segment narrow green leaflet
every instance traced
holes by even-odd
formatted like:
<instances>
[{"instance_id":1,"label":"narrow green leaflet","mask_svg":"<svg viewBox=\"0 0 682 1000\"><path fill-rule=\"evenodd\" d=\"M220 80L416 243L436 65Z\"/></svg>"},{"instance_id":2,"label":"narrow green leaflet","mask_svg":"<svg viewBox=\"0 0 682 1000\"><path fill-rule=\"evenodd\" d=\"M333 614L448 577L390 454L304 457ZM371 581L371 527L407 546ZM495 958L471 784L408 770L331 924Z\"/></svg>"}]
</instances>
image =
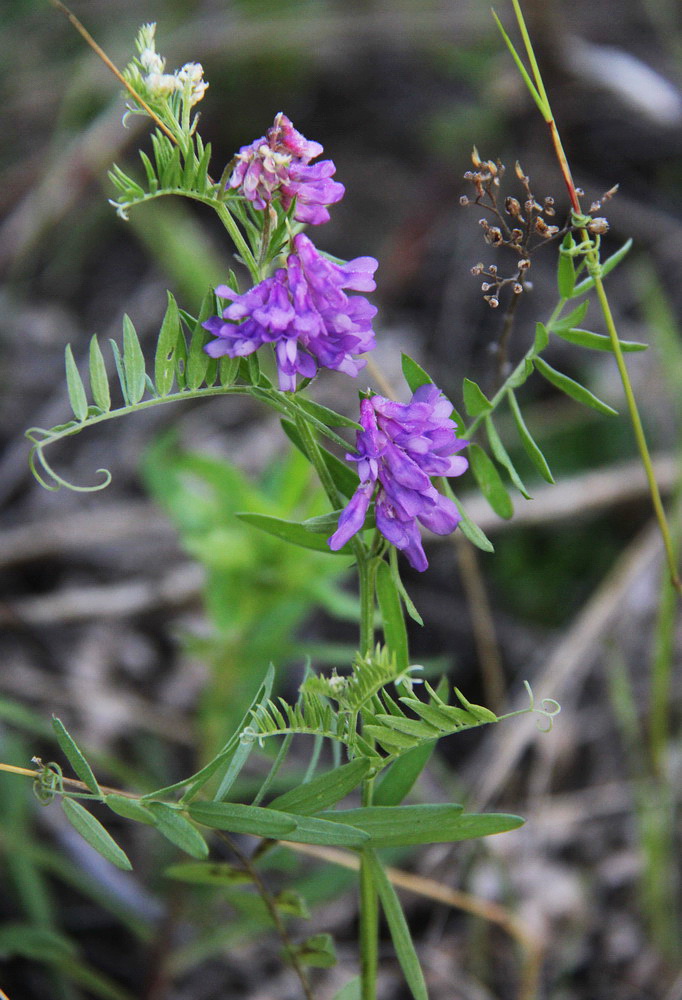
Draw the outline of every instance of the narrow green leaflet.
<instances>
[{"instance_id":1,"label":"narrow green leaflet","mask_svg":"<svg viewBox=\"0 0 682 1000\"><path fill-rule=\"evenodd\" d=\"M398 806L408 794L417 780L432 755L436 745L436 740L423 743L406 752L387 769L376 788L374 795L374 804L378 806Z\"/></svg>"},{"instance_id":2,"label":"narrow green leaflet","mask_svg":"<svg viewBox=\"0 0 682 1000\"><path fill-rule=\"evenodd\" d=\"M539 354L545 350L549 343L549 333L546 327L543 323L539 322L536 325L533 349L534 354Z\"/></svg>"},{"instance_id":3,"label":"narrow green leaflet","mask_svg":"<svg viewBox=\"0 0 682 1000\"><path fill-rule=\"evenodd\" d=\"M461 839L458 835L463 807L458 804L433 804L425 805L375 806L321 813L320 818L328 819L338 823L342 822L369 833L371 838L369 847L380 848L455 841Z\"/></svg>"},{"instance_id":4,"label":"narrow green leaflet","mask_svg":"<svg viewBox=\"0 0 682 1000\"><path fill-rule=\"evenodd\" d=\"M532 499L514 466L512 461L505 448L494 424L492 417L489 415L485 417L485 426L486 432L492 453L496 460L506 469L513 484L526 499Z\"/></svg>"},{"instance_id":5,"label":"narrow green leaflet","mask_svg":"<svg viewBox=\"0 0 682 1000\"><path fill-rule=\"evenodd\" d=\"M337 960L332 937L327 932L313 935L301 943L295 945L294 949L299 961L308 967L323 968L331 968L336 964Z\"/></svg>"},{"instance_id":6,"label":"narrow green leaflet","mask_svg":"<svg viewBox=\"0 0 682 1000\"><path fill-rule=\"evenodd\" d=\"M326 773L279 796L270 802L270 807L280 811L304 815L309 815L329 808L341 800L358 786L369 771L370 763L366 759L359 757L330 773Z\"/></svg>"},{"instance_id":7,"label":"narrow green leaflet","mask_svg":"<svg viewBox=\"0 0 682 1000\"><path fill-rule=\"evenodd\" d=\"M268 515L249 512L238 512L234 515L242 521L255 527L267 533L301 547L331 554L349 556L352 552L348 544L336 552L330 549L325 538L308 529L299 522L294 522Z\"/></svg>"},{"instance_id":8,"label":"narrow green leaflet","mask_svg":"<svg viewBox=\"0 0 682 1000\"><path fill-rule=\"evenodd\" d=\"M607 415L618 415L617 411L597 397L581 384L553 368L542 359L537 356L534 361L537 370L546 380L570 397L579 402Z\"/></svg>"},{"instance_id":9,"label":"narrow green leaflet","mask_svg":"<svg viewBox=\"0 0 682 1000\"><path fill-rule=\"evenodd\" d=\"M125 870L132 870L132 865L124 852L96 818L76 800L65 797L60 804L68 820L82 837L99 853L118 868Z\"/></svg>"},{"instance_id":10,"label":"narrow green leaflet","mask_svg":"<svg viewBox=\"0 0 682 1000\"><path fill-rule=\"evenodd\" d=\"M495 513L502 518L508 519L513 516L514 510L512 501L493 462L482 448L475 443L468 446L468 453L471 470L484 496Z\"/></svg>"},{"instance_id":11,"label":"narrow green leaflet","mask_svg":"<svg viewBox=\"0 0 682 1000\"><path fill-rule=\"evenodd\" d=\"M630 238L601 265L601 278L605 277L617 266L630 250L633 244L632 238ZM573 293L573 297L577 297L591 290L595 286L595 281L593 277L588 277L575 286Z\"/></svg>"},{"instance_id":12,"label":"narrow green leaflet","mask_svg":"<svg viewBox=\"0 0 682 1000\"><path fill-rule=\"evenodd\" d=\"M253 881L251 875L243 869L237 868L225 862L184 862L172 865L166 868L164 872L164 876L191 884L232 886L237 885L249 884Z\"/></svg>"},{"instance_id":13,"label":"narrow green leaflet","mask_svg":"<svg viewBox=\"0 0 682 1000\"><path fill-rule=\"evenodd\" d=\"M105 796L104 802L112 811L118 815L131 820L144 823L148 825L155 825L155 820L151 811L147 808L137 799L126 796L110 793Z\"/></svg>"},{"instance_id":14,"label":"narrow green leaflet","mask_svg":"<svg viewBox=\"0 0 682 1000\"><path fill-rule=\"evenodd\" d=\"M475 417L488 412L492 409L492 405L477 384L469 379L465 378L463 382L463 395L465 408L469 417Z\"/></svg>"},{"instance_id":15,"label":"narrow green leaflet","mask_svg":"<svg viewBox=\"0 0 682 1000\"><path fill-rule=\"evenodd\" d=\"M400 574L398 564L397 551L394 546L389 549L389 563L394 583L402 600L408 615L418 624L423 627L424 623L422 618L403 584Z\"/></svg>"},{"instance_id":16,"label":"narrow green leaflet","mask_svg":"<svg viewBox=\"0 0 682 1000\"><path fill-rule=\"evenodd\" d=\"M52 727L60 747L69 761L79 779L96 795L101 796L101 791L91 768L79 747L64 726L60 719L52 717Z\"/></svg>"},{"instance_id":17,"label":"narrow green leaflet","mask_svg":"<svg viewBox=\"0 0 682 1000\"><path fill-rule=\"evenodd\" d=\"M172 388L176 365L176 356L179 338L181 334L180 316L176 301L170 292L168 292L168 304L159 335L155 356L155 384L160 397L169 394Z\"/></svg>"},{"instance_id":18,"label":"narrow green leaflet","mask_svg":"<svg viewBox=\"0 0 682 1000\"><path fill-rule=\"evenodd\" d=\"M65 936L45 927L37 927L29 923L17 922L6 922L0 929L0 953L4 959L16 956L38 961L59 963L59 962L76 956L77 948L73 941Z\"/></svg>"},{"instance_id":19,"label":"narrow green leaflet","mask_svg":"<svg viewBox=\"0 0 682 1000\"><path fill-rule=\"evenodd\" d=\"M414 1000L428 1000L428 994L423 975L408 926L398 897L382 866L373 851L368 851L365 857L371 868L372 875L387 922L397 957Z\"/></svg>"},{"instance_id":20,"label":"narrow green leaflet","mask_svg":"<svg viewBox=\"0 0 682 1000\"><path fill-rule=\"evenodd\" d=\"M524 384L533 372L533 364L531 356L525 356L516 368L514 372L508 377L505 384L508 389L513 389L518 388Z\"/></svg>"},{"instance_id":21,"label":"narrow green leaflet","mask_svg":"<svg viewBox=\"0 0 682 1000\"><path fill-rule=\"evenodd\" d=\"M128 399L131 405L137 404L144 394L145 386L145 362L139 339L132 321L126 314L123 319L123 366Z\"/></svg>"},{"instance_id":22,"label":"narrow green leaflet","mask_svg":"<svg viewBox=\"0 0 682 1000\"><path fill-rule=\"evenodd\" d=\"M88 411L88 404L84 386L75 361L73 355L72 349L70 343L65 347L65 362L68 394L71 407L77 420L82 422L86 419Z\"/></svg>"},{"instance_id":23,"label":"narrow green leaflet","mask_svg":"<svg viewBox=\"0 0 682 1000\"><path fill-rule=\"evenodd\" d=\"M199 315L194 324L189 345L185 375L187 388L191 390L196 390L201 386L205 379L209 365L211 360L204 350L204 345L210 338L210 334L203 328L202 323L213 313L213 295L210 291L203 299Z\"/></svg>"},{"instance_id":24,"label":"narrow green leaflet","mask_svg":"<svg viewBox=\"0 0 682 1000\"><path fill-rule=\"evenodd\" d=\"M573 297L576 278L574 260L568 253L562 251L572 250L575 246L575 242L570 232L565 236L561 245L561 249L558 260L557 279L558 290L560 298L565 299L569 299Z\"/></svg>"},{"instance_id":25,"label":"narrow green leaflet","mask_svg":"<svg viewBox=\"0 0 682 1000\"><path fill-rule=\"evenodd\" d=\"M283 914L309 920L311 915L306 901L302 894L293 889L283 889L275 896L273 900L278 910Z\"/></svg>"},{"instance_id":26,"label":"narrow green leaflet","mask_svg":"<svg viewBox=\"0 0 682 1000\"><path fill-rule=\"evenodd\" d=\"M550 328L551 332L557 333L561 329L569 329L582 323L586 315L589 308L589 301L585 300L576 307L568 314L552 323Z\"/></svg>"},{"instance_id":27,"label":"narrow green leaflet","mask_svg":"<svg viewBox=\"0 0 682 1000\"><path fill-rule=\"evenodd\" d=\"M613 353L613 345L609 336L578 328L560 329L553 331L565 341L590 349ZM620 349L625 353L642 351L648 349L648 344L636 341L619 340Z\"/></svg>"},{"instance_id":28,"label":"narrow green leaflet","mask_svg":"<svg viewBox=\"0 0 682 1000\"><path fill-rule=\"evenodd\" d=\"M182 815L175 809L164 803L150 802L148 807L155 820L155 824L160 833L183 851L196 859L201 860L208 856L208 845L197 829Z\"/></svg>"},{"instance_id":29,"label":"narrow green leaflet","mask_svg":"<svg viewBox=\"0 0 682 1000\"><path fill-rule=\"evenodd\" d=\"M379 559L376 571L376 594L381 614L385 643L391 655L395 657L396 668L401 673L407 669L409 665L408 643L404 617L402 612L401 599L389 566L385 561Z\"/></svg>"},{"instance_id":30,"label":"narrow green leaflet","mask_svg":"<svg viewBox=\"0 0 682 1000\"><path fill-rule=\"evenodd\" d=\"M293 831L284 835L281 839L287 842L353 848L359 848L369 841L370 837L367 831L357 828L350 824L333 822L331 817L335 816L336 812L328 812L325 817L315 816L296 816L288 814L289 819L295 821L295 827Z\"/></svg>"},{"instance_id":31,"label":"narrow green leaflet","mask_svg":"<svg viewBox=\"0 0 682 1000\"><path fill-rule=\"evenodd\" d=\"M206 826L235 833L244 833L262 837L281 839L294 832L297 824L294 817L271 809L224 802L194 802L188 806L189 815L197 822Z\"/></svg>"},{"instance_id":32,"label":"narrow green leaflet","mask_svg":"<svg viewBox=\"0 0 682 1000\"><path fill-rule=\"evenodd\" d=\"M111 408L111 402L108 378L105 364L97 336L93 335L90 342L89 357L89 373L91 390L95 404L104 412L108 412Z\"/></svg>"},{"instance_id":33,"label":"narrow green leaflet","mask_svg":"<svg viewBox=\"0 0 682 1000\"><path fill-rule=\"evenodd\" d=\"M473 544L482 551L491 553L494 552L494 547L481 528L469 517L447 480L443 480L446 494L451 498L456 505L462 519L458 527L464 536Z\"/></svg>"},{"instance_id":34,"label":"narrow green leaflet","mask_svg":"<svg viewBox=\"0 0 682 1000\"><path fill-rule=\"evenodd\" d=\"M296 405L325 425L331 427L350 427L358 430L362 429L361 425L352 419L337 412L325 406L303 396L296 396Z\"/></svg>"},{"instance_id":35,"label":"narrow green leaflet","mask_svg":"<svg viewBox=\"0 0 682 1000\"><path fill-rule=\"evenodd\" d=\"M498 722L498 717L491 710L484 706L477 705L469 702L458 688L455 688L455 694L466 711L472 715L480 722L485 723Z\"/></svg>"},{"instance_id":36,"label":"narrow green leaflet","mask_svg":"<svg viewBox=\"0 0 682 1000\"><path fill-rule=\"evenodd\" d=\"M553 484L554 480L547 462L544 456L528 430L513 392L510 389L507 394L508 400L522 444L528 456L533 463L540 474L547 482Z\"/></svg>"},{"instance_id":37,"label":"narrow green leaflet","mask_svg":"<svg viewBox=\"0 0 682 1000\"><path fill-rule=\"evenodd\" d=\"M226 387L232 386L237 377L240 359L238 357L232 358L225 356L219 359L218 368L219 381L221 386Z\"/></svg>"},{"instance_id":38,"label":"narrow green leaflet","mask_svg":"<svg viewBox=\"0 0 682 1000\"><path fill-rule=\"evenodd\" d=\"M334 996L333 1000L361 1000L361 982L360 977L355 977L344 985L338 993Z\"/></svg>"},{"instance_id":39,"label":"narrow green leaflet","mask_svg":"<svg viewBox=\"0 0 682 1000\"><path fill-rule=\"evenodd\" d=\"M421 386L427 384L432 384L433 380L423 368L407 354L403 352L401 355L401 361L402 373L409 388L413 393Z\"/></svg>"}]
</instances>

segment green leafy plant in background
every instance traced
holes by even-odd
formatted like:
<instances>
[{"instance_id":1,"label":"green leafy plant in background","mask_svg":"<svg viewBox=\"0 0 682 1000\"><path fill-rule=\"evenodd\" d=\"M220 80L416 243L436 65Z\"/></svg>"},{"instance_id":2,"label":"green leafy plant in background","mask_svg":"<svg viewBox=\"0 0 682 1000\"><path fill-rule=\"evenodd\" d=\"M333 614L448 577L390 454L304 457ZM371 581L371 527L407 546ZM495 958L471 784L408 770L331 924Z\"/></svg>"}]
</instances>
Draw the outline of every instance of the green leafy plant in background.
<instances>
[{"instance_id":1,"label":"green leafy plant in background","mask_svg":"<svg viewBox=\"0 0 682 1000\"><path fill-rule=\"evenodd\" d=\"M458 526L469 541L489 552L492 544L463 510L447 479L469 467L485 498L500 517L512 517L513 505L505 477L524 498L530 496L495 421L506 406L523 450L539 475L553 483L552 472L523 415L519 390L535 371L562 393L608 417L616 413L585 386L552 367L543 356L552 337L615 355L667 553L671 584L679 590L675 556L622 354L645 346L618 338L602 282L627 254L629 243L602 263L599 242L606 222L582 213L518 3L513 1L531 67L530 74L503 30L513 57L549 128L570 195L572 214L563 228L547 222L554 206L537 204L521 167L515 171L526 197L504 201L509 224L496 204L502 165L473 154L475 203L487 205L500 223L484 228L488 244L516 248L518 268L509 279L479 265L493 309L508 290L512 293L498 356L498 386L489 397L473 380L463 380L463 404L469 423L459 416L418 363L404 355L401 369L413 399L407 404L362 393L359 422L313 400L306 391L321 367L356 375L373 341L368 300L344 293L372 290L373 259L340 262L320 253L302 231L305 224L320 225L342 193L327 160L311 166L320 151L279 114L268 134L242 150L215 180L210 173L210 148L198 134L195 107L207 90L200 65L191 63L169 75L155 48L153 25L144 25L137 39L138 54L120 77L131 96L130 113L149 115L155 123L152 156L141 154L141 173L135 179L116 166L111 173L121 217L163 197L187 197L213 209L236 248L236 259L252 283L244 293L235 274L205 297L196 317L180 308L170 293L152 364L147 363L130 318L124 318L121 342L111 342L116 378L111 381L98 339L91 339L87 387L70 348L66 352L66 374L73 419L51 429L31 428L31 464L46 488L102 489L111 480L108 470L95 486L70 486L47 461L47 447L99 423L171 402L225 395L245 395L275 411L293 451L255 486L233 465L160 442L147 456L148 485L174 517L186 546L208 570L208 608L215 634L207 654L212 668L204 705L198 771L167 786L134 792L101 785L87 756L57 718L53 735L75 778L51 761L28 770L3 764L3 769L32 776L41 802L59 797L65 818L89 845L113 865L127 871L132 862L106 827L111 815L148 827L193 860L167 868L169 877L191 886L211 886L256 925L264 920L273 926L309 1000L314 995L307 967L327 967L335 961L331 941L319 933L294 941L286 921L308 915L304 899L290 889L274 895L262 872L281 845L347 850L358 861L360 977L342 989L336 1000L376 1000L380 911L414 1000L426 1000L427 988L405 916L379 851L474 839L515 829L523 822L517 815L467 813L460 804L404 804L439 739L521 714L497 715L446 684L429 685L409 658L406 618L422 621L400 578L398 550L419 570L427 568L416 519L442 535ZM346 672L307 673L294 700L276 696L273 666L302 651L292 634L311 607L354 618L356 609L335 586L352 561L358 576L358 645ZM507 372L506 343L533 252L559 238L558 302L519 363ZM294 740L312 743L306 773L288 789L285 765ZM584 328L588 294L594 290L606 322L608 338ZM269 766L254 795L241 779L252 753ZM44 905L34 902L32 915L59 948ZM536 707L531 692L529 709L550 723L559 706L549 700ZM216 842L236 859L234 865L209 857ZM270 343L275 347L278 385L273 383L266 358ZM253 852L246 853L237 835L259 838ZM327 324L322 333L311 323L316 309ZM523 982L522 996L535 996L536 981ZM68 956L51 960L57 972L65 970ZM342 435L356 432L355 448Z\"/></svg>"}]
</instances>

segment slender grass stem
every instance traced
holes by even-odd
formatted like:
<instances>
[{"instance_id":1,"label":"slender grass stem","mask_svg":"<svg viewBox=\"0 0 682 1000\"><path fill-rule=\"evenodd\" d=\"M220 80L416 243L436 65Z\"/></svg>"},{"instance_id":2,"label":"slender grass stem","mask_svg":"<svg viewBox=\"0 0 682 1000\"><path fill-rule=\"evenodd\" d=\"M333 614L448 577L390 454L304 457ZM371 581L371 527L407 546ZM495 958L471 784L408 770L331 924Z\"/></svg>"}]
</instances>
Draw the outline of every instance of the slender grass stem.
<instances>
[{"instance_id":1,"label":"slender grass stem","mask_svg":"<svg viewBox=\"0 0 682 1000\"><path fill-rule=\"evenodd\" d=\"M585 254L588 271L594 279L596 293L611 342L624 391L629 414L641 460L646 476L652 503L664 545L672 586L682 595L682 582L678 572L675 552L653 467L641 419L620 344L616 326L600 273L599 251L594 247ZM519 1L512 0L517 20L531 67L537 93L540 97L543 114L548 125L557 160L568 191L574 214L582 216L579 197L556 123L554 119ZM592 240L586 226L579 226L579 236L584 243L591 244Z\"/></svg>"}]
</instances>

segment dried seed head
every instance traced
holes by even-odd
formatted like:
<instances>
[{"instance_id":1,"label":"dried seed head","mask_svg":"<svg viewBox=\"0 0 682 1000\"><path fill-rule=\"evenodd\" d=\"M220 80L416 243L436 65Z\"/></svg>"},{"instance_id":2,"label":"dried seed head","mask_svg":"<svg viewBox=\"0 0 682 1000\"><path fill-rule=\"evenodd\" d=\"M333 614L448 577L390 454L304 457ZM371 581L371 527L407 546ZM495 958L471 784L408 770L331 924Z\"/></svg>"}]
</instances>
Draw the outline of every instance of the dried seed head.
<instances>
[{"instance_id":1,"label":"dried seed head","mask_svg":"<svg viewBox=\"0 0 682 1000\"><path fill-rule=\"evenodd\" d=\"M497 266L493 264L494 265L490 265L489 269L489 273L492 277L497 275Z\"/></svg>"},{"instance_id":2,"label":"dried seed head","mask_svg":"<svg viewBox=\"0 0 682 1000\"><path fill-rule=\"evenodd\" d=\"M547 216L552 217L555 215L555 198L549 196L544 199L543 208L544 206L544 212Z\"/></svg>"},{"instance_id":3,"label":"dried seed head","mask_svg":"<svg viewBox=\"0 0 682 1000\"><path fill-rule=\"evenodd\" d=\"M521 214L521 206L519 200L513 197L507 197L505 200L505 209L509 215L511 215L516 218L519 218Z\"/></svg>"},{"instance_id":4,"label":"dried seed head","mask_svg":"<svg viewBox=\"0 0 682 1000\"><path fill-rule=\"evenodd\" d=\"M519 271L525 271L531 268L531 261L525 257L524 259L520 260L518 264Z\"/></svg>"},{"instance_id":5,"label":"dried seed head","mask_svg":"<svg viewBox=\"0 0 682 1000\"><path fill-rule=\"evenodd\" d=\"M462 206L466 206L470 203L470 199L465 195L462 195L459 199L459 204Z\"/></svg>"},{"instance_id":6,"label":"dried seed head","mask_svg":"<svg viewBox=\"0 0 682 1000\"><path fill-rule=\"evenodd\" d=\"M482 166L482 162L477 149L475 145L472 150L471 159L473 164L476 169L480 168Z\"/></svg>"},{"instance_id":7,"label":"dried seed head","mask_svg":"<svg viewBox=\"0 0 682 1000\"><path fill-rule=\"evenodd\" d=\"M490 290L491 286L488 282L483 282L481 285L481 291L486 292Z\"/></svg>"},{"instance_id":8,"label":"dried seed head","mask_svg":"<svg viewBox=\"0 0 682 1000\"><path fill-rule=\"evenodd\" d=\"M519 162L520 161L516 161L515 166L515 172L518 179L523 182L527 181L528 179L524 173Z\"/></svg>"},{"instance_id":9,"label":"dried seed head","mask_svg":"<svg viewBox=\"0 0 682 1000\"><path fill-rule=\"evenodd\" d=\"M546 239L550 238L558 234L559 230L559 227L547 224L541 217L535 219L534 226L537 234Z\"/></svg>"},{"instance_id":10,"label":"dried seed head","mask_svg":"<svg viewBox=\"0 0 682 1000\"><path fill-rule=\"evenodd\" d=\"M473 276L477 276L481 274L484 269L484 265L480 262L475 265L475 266L471 268L471 273Z\"/></svg>"},{"instance_id":11,"label":"dried seed head","mask_svg":"<svg viewBox=\"0 0 682 1000\"><path fill-rule=\"evenodd\" d=\"M522 242L523 238L523 231L518 228L513 228L510 234L510 239L512 244L518 245Z\"/></svg>"},{"instance_id":12,"label":"dried seed head","mask_svg":"<svg viewBox=\"0 0 682 1000\"><path fill-rule=\"evenodd\" d=\"M492 160L488 160L486 164L487 169L492 176L492 177L496 177L498 173L498 169L496 164Z\"/></svg>"},{"instance_id":13,"label":"dried seed head","mask_svg":"<svg viewBox=\"0 0 682 1000\"><path fill-rule=\"evenodd\" d=\"M609 224L607 219L603 217L597 217L589 222L587 227L589 232L595 235L602 235L609 231Z\"/></svg>"},{"instance_id":14,"label":"dried seed head","mask_svg":"<svg viewBox=\"0 0 682 1000\"><path fill-rule=\"evenodd\" d=\"M498 308L499 304L499 299L495 296L485 296L486 300L487 300L490 307L494 309Z\"/></svg>"},{"instance_id":15,"label":"dried seed head","mask_svg":"<svg viewBox=\"0 0 682 1000\"><path fill-rule=\"evenodd\" d=\"M513 293L516 295L520 295L523 291L523 286L521 283L517 282L513 284Z\"/></svg>"},{"instance_id":16,"label":"dried seed head","mask_svg":"<svg viewBox=\"0 0 682 1000\"><path fill-rule=\"evenodd\" d=\"M494 246L500 246L503 242L503 238L501 230L497 227L492 227L486 226L485 241Z\"/></svg>"}]
</instances>

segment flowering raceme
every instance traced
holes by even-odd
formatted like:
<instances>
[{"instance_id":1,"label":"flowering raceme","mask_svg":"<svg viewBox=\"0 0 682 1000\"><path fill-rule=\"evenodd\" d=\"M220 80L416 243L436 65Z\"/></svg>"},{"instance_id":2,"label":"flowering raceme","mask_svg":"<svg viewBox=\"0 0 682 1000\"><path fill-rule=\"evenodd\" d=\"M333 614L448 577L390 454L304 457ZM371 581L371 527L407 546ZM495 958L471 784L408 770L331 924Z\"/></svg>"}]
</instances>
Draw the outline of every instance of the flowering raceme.
<instances>
[{"instance_id":1,"label":"flowering raceme","mask_svg":"<svg viewBox=\"0 0 682 1000\"><path fill-rule=\"evenodd\" d=\"M453 406L434 384L418 387L408 404L401 404L377 395L362 400L360 418L363 430L357 433L357 455L347 455L348 459L358 462L360 485L339 518L338 528L328 541L331 549L336 551L361 529L376 488L375 515L377 529L393 545L404 552L413 568L423 572L428 566L417 522L439 535L447 535L455 529L461 518L454 502L439 493L431 483L431 476L459 476L469 467L466 458L457 455L469 442L456 438L456 426L450 418Z\"/></svg>"},{"instance_id":2,"label":"flowering raceme","mask_svg":"<svg viewBox=\"0 0 682 1000\"><path fill-rule=\"evenodd\" d=\"M332 160L325 160L311 166L309 161L322 154L323 148L319 143L308 140L296 130L289 119L281 111L275 118L273 126L261 137L250 144L241 148L236 155L236 164L228 183L230 188L237 190L260 210L264 210L278 193L283 207L287 212L295 198L294 217L297 221L317 225L327 222L330 217L327 206L340 201L346 191L343 185L331 179L336 169Z\"/></svg>"},{"instance_id":3,"label":"flowering raceme","mask_svg":"<svg viewBox=\"0 0 682 1000\"><path fill-rule=\"evenodd\" d=\"M223 285L216 288L216 295L232 300L220 316L212 317L202 325L219 339L206 344L205 350L212 357L249 355L266 343L274 343L280 390L295 391L297 374L307 378L313 377L321 366L355 376L367 362L355 356L373 349L375 344L372 320L377 310L363 295L347 296L346 291L372 291L376 287L372 276L378 265L373 257L359 257L341 266L328 260L320 254L308 237L301 233L293 239L293 249L284 266L242 295Z\"/></svg>"}]
</instances>

